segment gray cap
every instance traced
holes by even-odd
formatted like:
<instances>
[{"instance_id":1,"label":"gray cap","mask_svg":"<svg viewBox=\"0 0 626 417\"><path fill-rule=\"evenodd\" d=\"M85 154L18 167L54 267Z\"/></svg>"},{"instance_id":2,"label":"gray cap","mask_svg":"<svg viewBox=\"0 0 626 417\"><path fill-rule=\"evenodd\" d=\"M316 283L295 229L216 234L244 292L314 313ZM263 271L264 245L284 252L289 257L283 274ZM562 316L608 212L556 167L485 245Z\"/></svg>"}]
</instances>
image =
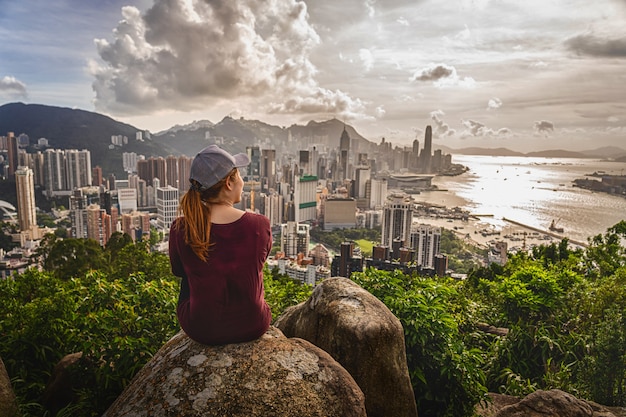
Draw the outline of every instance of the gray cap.
<instances>
[{"instance_id":1,"label":"gray cap","mask_svg":"<svg viewBox=\"0 0 626 417\"><path fill-rule=\"evenodd\" d=\"M189 179L197 181L202 186L202 190L209 189L229 174L232 169L247 166L250 162L249 158L245 153L240 153L233 155L215 145L210 145L199 152L192 161Z\"/></svg>"}]
</instances>

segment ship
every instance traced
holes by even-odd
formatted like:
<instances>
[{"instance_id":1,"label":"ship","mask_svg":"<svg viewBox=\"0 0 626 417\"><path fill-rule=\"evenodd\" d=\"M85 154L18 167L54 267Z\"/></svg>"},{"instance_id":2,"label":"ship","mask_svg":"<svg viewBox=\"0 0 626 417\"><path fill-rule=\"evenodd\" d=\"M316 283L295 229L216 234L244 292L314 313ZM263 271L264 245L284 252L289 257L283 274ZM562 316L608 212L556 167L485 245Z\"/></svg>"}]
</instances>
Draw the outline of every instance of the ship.
<instances>
[{"instance_id":1,"label":"ship","mask_svg":"<svg viewBox=\"0 0 626 417\"><path fill-rule=\"evenodd\" d=\"M558 221L556 221L553 219L549 227L549 230L555 232L559 233L563 233L564 229L562 227L558 227L557 225Z\"/></svg>"}]
</instances>

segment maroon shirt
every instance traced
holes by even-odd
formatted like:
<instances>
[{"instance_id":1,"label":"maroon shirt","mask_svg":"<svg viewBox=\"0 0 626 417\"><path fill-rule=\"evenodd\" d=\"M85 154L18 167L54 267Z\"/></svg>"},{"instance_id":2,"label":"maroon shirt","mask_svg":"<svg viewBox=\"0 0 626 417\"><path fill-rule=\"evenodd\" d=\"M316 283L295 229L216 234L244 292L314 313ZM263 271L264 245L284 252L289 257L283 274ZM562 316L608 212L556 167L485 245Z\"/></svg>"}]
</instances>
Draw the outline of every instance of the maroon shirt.
<instances>
[{"instance_id":1,"label":"maroon shirt","mask_svg":"<svg viewBox=\"0 0 626 417\"><path fill-rule=\"evenodd\" d=\"M256 339L265 333L271 321L271 311L264 299L264 291L262 269L272 247L272 237L268 217L247 212L240 219L228 224L212 224L210 235L211 246L209 250L208 259L205 263L195 255L190 247L185 243L183 230L175 227L176 221L171 227L169 239L169 253L172 272L182 278L177 315L182 329L193 339L203 344L214 345L243 342Z\"/></svg>"}]
</instances>

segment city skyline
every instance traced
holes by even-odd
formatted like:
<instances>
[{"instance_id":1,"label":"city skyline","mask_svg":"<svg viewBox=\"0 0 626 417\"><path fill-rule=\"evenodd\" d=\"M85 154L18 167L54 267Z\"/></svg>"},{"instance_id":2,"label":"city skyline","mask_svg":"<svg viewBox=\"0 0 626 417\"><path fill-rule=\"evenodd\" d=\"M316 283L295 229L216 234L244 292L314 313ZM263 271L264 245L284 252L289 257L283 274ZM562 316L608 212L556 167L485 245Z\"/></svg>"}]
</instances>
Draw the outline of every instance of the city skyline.
<instances>
[{"instance_id":1,"label":"city skyline","mask_svg":"<svg viewBox=\"0 0 626 417\"><path fill-rule=\"evenodd\" d=\"M3 3L0 13L0 104L19 101L96 111L155 133L175 125L205 119L215 123L228 115L286 126L337 117L352 125L364 137L377 143L381 139L408 146L415 138L422 139L425 125L433 125L433 146L466 147L505 147L520 151L558 149L583 150L612 145L624 147L626 128L626 76L622 71L626 53L626 3L619 0L602 0L592 3L574 0L555 3L467 0L448 3L368 0L344 2L283 0L265 4L244 0L220 6L197 0L112 0L91 5L73 0L50 3L29 0Z\"/></svg>"}]
</instances>

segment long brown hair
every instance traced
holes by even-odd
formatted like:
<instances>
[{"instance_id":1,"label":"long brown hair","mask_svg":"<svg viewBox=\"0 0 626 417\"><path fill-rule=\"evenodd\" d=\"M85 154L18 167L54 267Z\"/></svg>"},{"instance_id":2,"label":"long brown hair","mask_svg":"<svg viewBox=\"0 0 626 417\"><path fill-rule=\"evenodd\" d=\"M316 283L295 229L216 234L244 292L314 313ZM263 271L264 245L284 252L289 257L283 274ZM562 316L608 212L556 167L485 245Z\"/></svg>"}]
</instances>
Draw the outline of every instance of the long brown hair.
<instances>
[{"instance_id":1,"label":"long brown hair","mask_svg":"<svg viewBox=\"0 0 626 417\"><path fill-rule=\"evenodd\" d=\"M237 175L238 169L234 168L230 173L217 183L210 188L205 190L200 190L200 184L193 180L190 189L185 193L181 199L178 210L182 217L179 217L176 223L177 228L183 228L185 243L189 245L195 254L203 261L207 262L210 243L211 215L211 203L215 202L229 178L232 182Z\"/></svg>"}]
</instances>

